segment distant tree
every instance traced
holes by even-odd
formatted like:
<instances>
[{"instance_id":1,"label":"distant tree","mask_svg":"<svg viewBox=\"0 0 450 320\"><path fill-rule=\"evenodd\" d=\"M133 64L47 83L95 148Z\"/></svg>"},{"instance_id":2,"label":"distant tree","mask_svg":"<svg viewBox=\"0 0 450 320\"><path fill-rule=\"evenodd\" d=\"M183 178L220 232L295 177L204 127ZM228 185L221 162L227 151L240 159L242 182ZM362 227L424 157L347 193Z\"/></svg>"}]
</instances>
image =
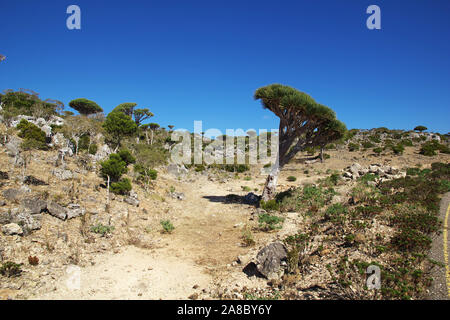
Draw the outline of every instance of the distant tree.
<instances>
[{"instance_id":1,"label":"distant tree","mask_svg":"<svg viewBox=\"0 0 450 320\"><path fill-rule=\"evenodd\" d=\"M418 126L417 126L413 129L416 131L422 132L428 130L428 128L424 126L420 125Z\"/></svg>"},{"instance_id":2,"label":"distant tree","mask_svg":"<svg viewBox=\"0 0 450 320\"><path fill-rule=\"evenodd\" d=\"M0 54L0 62L4 61L6 58L5 56Z\"/></svg>"},{"instance_id":3,"label":"distant tree","mask_svg":"<svg viewBox=\"0 0 450 320\"><path fill-rule=\"evenodd\" d=\"M110 136L112 138L112 142L116 145L116 150L120 147L120 143L122 138L126 136L130 136L134 134L137 130L137 126L135 122L128 116L121 112L112 112L108 114L103 125L103 127Z\"/></svg>"},{"instance_id":4,"label":"distant tree","mask_svg":"<svg viewBox=\"0 0 450 320\"><path fill-rule=\"evenodd\" d=\"M293 88L278 84L274 84L257 89L254 96L255 100L261 100L264 109L268 109L280 118L279 131L279 147L277 160L270 173L266 181L262 196L262 201L267 201L274 198L276 189L278 176L280 171L298 152L310 147L325 145L343 136L346 132L346 128L344 124L336 119L335 113L329 108L319 104L310 96Z\"/></svg>"},{"instance_id":5,"label":"distant tree","mask_svg":"<svg viewBox=\"0 0 450 320\"><path fill-rule=\"evenodd\" d=\"M80 99L76 99L69 102L69 106L74 109L78 111L80 114L85 115L89 115L97 113L103 112L103 110L98 104L93 101L83 98L78 98Z\"/></svg>"},{"instance_id":6,"label":"distant tree","mask_svg":"<svg viewBox=\"0 0 450 320\"><path fill-rule=\"evenodd\" d=\"M123 103L118 105L118 106L113 109L113 112L121 112L130 117L133 118L137 126L140 126L144 120L154 116L155 115L151 112L150 112L148 108L138 109L134 109L137 105L137 103L133 103L127 102L128 103Z\"/></svg>"},{"instance_id":7,"label":"distant tree","mask_svg":"<svg viewBox=\"0 0 450 320\"><path fill-rule=\"evenodd\" d=\"M112 112L117 112L115 111L121 112L130 117L132 117L134 109L137 104L138 103L133 103L128 102L120 104L113 109Z\"/></svg>"},{"instance_id":8,"label":"distant tree","mask_svg":"<svg viewBox=\"0 0 450 320\"><path fill-rule=\"evenodd\" d=\"M171 132L174 127L174 125L168 125L168 127L170 130Z\"/></svg>"},{"instance_id":9,"label":"distant tree","mask_svg":"<svg viewBox=\"0 0 450 320\"><path fill-rule=\"evenodd\" d=\"M146 108L144 109L138 109L134 110L134 117L136 125L138 126L145 120L149 118L154 116L154 114L153 113L149 111L150 110Z\"/></svg>"},{"instance_id":10,"label":"distant tree","mask_svg":"<svg viewBox=\"0 0 450 320\"><path fill-rule=\"evenodd\" d=\"M48 118L53 115L56 115L58 111L62 110L64 104L57 100L48 99L44 101L39 98L39 94L29 89L20 89L16 91L9 89L10 90L5 90L3 95L1 95L2 115L7 122L17 115L25 115Z\"/></svg>"},{"instance_id":11,"label":"distant tree","mask_svg":"<svg viewBox=\"0 0 450 320\"><path fill-rule=\"evenodd\" d=\"M74 114L74 112L70 111L64 111L63 114L64 118L65 117L73 116Z\"/></svg>"},{"instance_id":12,"label":"distant tree","mask_svg":"<svg viewBox=\"0 0 450 320\"><path fill-rule=\"evenodd\" d=\"M156 130L161 127L160 126L160 125L156 123L151 123L147 125L150 127L152 135L151 133L151 145L153 144L154 132Z\"/></svg>"},{"instance_id":13,"label":"distant tree","mask_svg":"<svg viewBox=\"0 0 450 320\"><path fill-rule=\"evenodd\" d=\"M110 155L109 159L104 161L100 163L101 167L100 172L101 176L106 179L110 178L110 181L115 182L119 181L120 177L128 171L126 162L117 154L114 153Z\"/></svg>"},{"instance_id":14,"label":"distant tree","mask_svg":"<svg viewBox=\"0 0 450 320\"><path fill-rule=\"evenodd\" d=\"M72 139L75 144L75 154L78 155L80 139L86 134L90 134L93 126L94 125L91 119L80 115L76 115L78 116L73 116L66 118L62 130L63 134L68 138ZM90 144L88 148L89 151Z\"/></svg>"}]
</instances>

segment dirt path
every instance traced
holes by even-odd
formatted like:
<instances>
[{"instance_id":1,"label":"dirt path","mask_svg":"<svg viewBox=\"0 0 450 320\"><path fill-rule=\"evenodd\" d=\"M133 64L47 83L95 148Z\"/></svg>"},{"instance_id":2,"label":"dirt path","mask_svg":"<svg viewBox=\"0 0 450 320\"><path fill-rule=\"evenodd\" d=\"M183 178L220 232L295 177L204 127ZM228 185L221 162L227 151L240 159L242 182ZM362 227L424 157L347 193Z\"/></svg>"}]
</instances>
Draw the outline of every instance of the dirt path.
<instances>
[{"instance_id":1,"label":"dirt path","mask_svg":"<svg viewBox=\"0 0 450 320\"><path fill-rule=\"evenodd\" d=\"M430 256L433 259L440 262L444 262L445 266L443 267L436 267L433 271L432 275L434 279L428 299L437 300L450 300L450 268L449 264L450 238L448 232L450 224L450 192L444 195L441 201L440 210L440 218L443 222L443 232L434 238Z\"/></svg>"},{"instance_id":2,"label":"dirt path","mask_svg":"<svg viewBox=\"0 0 450 320\"><path fill-rule=\"evenodd\" d=\"M251 208L244 205L223 203L224 198L234 187L237 192L240 188L239 182L223 184L212 182L203 177L192 188L192 183L173 180L169 182L176 185L177 191L185 193L186 199L182 201L170 199L171 214L176 229L171 235L158 235L158 249L140 249L132 246L122 247L119 253L108 252L95 256L93 266L72 270L57 281L54 291L35 298L40 299L187 299L190 295L211 285L215 279L227 272L231 264L238 255L248 251L240 245L241 230L240 226L247 222ZM80 282L79 288L70 285L78 271Z\"/></svg>"}]
</instances>

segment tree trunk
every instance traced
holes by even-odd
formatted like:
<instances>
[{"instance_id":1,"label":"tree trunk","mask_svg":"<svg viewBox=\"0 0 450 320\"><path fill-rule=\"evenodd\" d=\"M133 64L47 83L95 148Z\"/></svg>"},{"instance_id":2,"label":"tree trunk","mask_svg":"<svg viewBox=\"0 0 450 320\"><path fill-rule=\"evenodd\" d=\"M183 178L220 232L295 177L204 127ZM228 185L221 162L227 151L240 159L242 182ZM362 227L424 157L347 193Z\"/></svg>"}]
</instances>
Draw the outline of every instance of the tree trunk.
<instances>
[{"instance_id":1,"label":"tree trunk","mask_svg":"<svg viewBox=\"0 0 450 320\"><path fill-rule=\"evenodd\" d=\"M323 147L321 147L320 150L320 159L321 163L323 163L323 159L324 161L323 156Z\"/></svg>"},{"instance_id":2,"label":"tree trunk","mask_svg":"<svg viewBox=\"0 0 450 320\"><path fill-rule=\"evenodd\" d=\"M148 132L149 131L145 130L146 140L147 146L149 143Z\"/></svg>"},{"instance_id":3,"label":"tree trunk","mask_svg":"<svg viewBox=\"0 0 450 320\"><path fill-rule=\"evenodd\" d=\"M276 190L278 177L279 174L281 169L279 165L279 159L277 159L275 164L273 166L269 175L266 180L265 186L262 195L262 200L264 201L268 201L274 199L276 194Z\"/></svg>"},{"instance_id":4,"label":"tree trunk","mask_svg":"<svg viewBox=\"0 0 450 320\"><path fill-rule=\"evenodd\" d=\"M152 129L151 142L151 146L153 143L153 134L154 134Z\"/></svg>"},{"instance_id":5,"label":"tree trunk","mask_svg":"<svg viewBox=\"0 0 450 320\"><path fill-rule=\"evenodd\" d=\"M110 188L110 177L108 174L107 179L107 205L109 205L110 196L109 198L110 189L109 186Z\"/></svg>"}]
</instances>

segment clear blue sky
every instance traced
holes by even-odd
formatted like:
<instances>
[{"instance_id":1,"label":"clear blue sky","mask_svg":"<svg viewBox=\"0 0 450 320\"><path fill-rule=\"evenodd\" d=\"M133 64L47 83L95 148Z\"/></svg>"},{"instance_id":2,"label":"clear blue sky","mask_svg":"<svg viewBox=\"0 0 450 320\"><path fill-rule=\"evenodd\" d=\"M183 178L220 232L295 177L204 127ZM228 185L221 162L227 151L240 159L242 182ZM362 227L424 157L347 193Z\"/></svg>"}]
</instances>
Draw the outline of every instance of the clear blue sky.
<instances>
[{"instance_id":1,"label":"clear blue sky","mask_svg":"<svg viewBox=\"0 0 450 320\"><path fill-rule=\"evenodd\" d=\"M149 107L155 114L153 120L164 126L171 124L192 130L194 120L203 120L203 128L244 128L278 128L278 119L253 99L253 93L259 87L273 83L286 84L312 95L318 102L330 106L349 128L370 128L384 126L395 129L410 129L419 124L442 133L450 132L450 0L388 0L343 0L247 1L243 0L171 1L100 1L94 0L48 1L0 0L0 53L8 58L0 64L0 90L26 88L39 92L42 98L55 98L67 103L74 98L83 97L94 100L108 112L121 102L137 102L140 107ZM366 9L371 3L381 7L382 30L366 29ZM67 30L66 25L66 9L71 3L81 7L81 30Z\"/></svg>"}]
</instances>

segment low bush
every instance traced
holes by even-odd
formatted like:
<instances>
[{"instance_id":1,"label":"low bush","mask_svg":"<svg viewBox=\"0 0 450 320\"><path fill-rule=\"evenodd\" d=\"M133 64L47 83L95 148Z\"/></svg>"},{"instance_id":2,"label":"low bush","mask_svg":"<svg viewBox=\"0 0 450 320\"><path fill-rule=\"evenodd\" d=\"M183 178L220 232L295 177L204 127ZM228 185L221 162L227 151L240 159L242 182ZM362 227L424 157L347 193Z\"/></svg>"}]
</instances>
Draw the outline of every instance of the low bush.
<instances>
[{"instance_id":1,"label":"low bush","mask_svg":"<svg viewBox=\"0 0 450 320\"><path fill-rule=\"evenodd\" d=\"M44 150L48 149L46 142L46 136L45 132L35 125L29 122L24 119L22 119L16 128L21 131L17 135L25 140L21 143L21 148L25 150L37 149Z\"/></svg>"},{"instance_id":2,"label":"low bush","mask_svg":"<svg viewBox=\"0 0 450 320\"><path fill-rule=\"evenodd\" d=\"M260 203L260 208L261 208L267 211L277 211L281 208L280 207L278 203L275 199L270 200L266 201L261 200Z\"/></svg>"},{"instance_id":3,"label":"low bush","mask_svg":"<svg viewBox=\"0 0 450 320\"><path fill-rule=\"evenodd\" d=\"M172 233L175 228L171 222L170 220L161 220L160 223L163 229L162 233Z\"/></svg>"},{"instance_id":4,"label":"low bush","mask_svg":"<svg viewBox=\"0 0 450 320\"><path fill-rule=\"evenodd\" d=\"M272 215L266 214L268 213L264 213L259 215L258 220L259 224L259 228L264 231L270 231L283 228L282 227L281 225L283 221L284 223L284 218Z\"/></svg>"},{"instance_id":5,"label":"low bush","mask_svg":"<svg viewBox=\"0 0 450 320\"><path fill-rule=\"evenodd\" d=\"M350 152L357 151L358 151L360 147L359 144L353 143L349 143L348 145L348 149Z\"/></svg>"},{"instance_id":6,"label":"low bush","mask_svg":"<svg viewBox=\"0 0 450 320\"><path fill-rule=\"evenodd\" d=\"M104 225L100 223L91 227L91 232L99 234L103 236L104 236L113 232L115 228L113 227L115 226L105 225Z\"/></svg>"},{"instance_id":7,"label":"low bush","mask_svg":"<svg viewBox=\"0 0 450 320\"><path fill-rule=\"evenodd\" d=\"M294 176L289 176L288 178L287 176L287 181L294 182L298 179Z\"/></svg>"},{"instance_id":8,"label":"low bush","mask_svg":"<svg viewBox=\"0 0 450 320\"><path fill-rule=\"evenodd\" d=\"M125 195L130 194L128 193L132 190L132 186L130 180L127 178L122 178L121 180L117 182L111 183L110 188L111 192L115 193L113 194Z\"/></svg>"}]
</instances>

